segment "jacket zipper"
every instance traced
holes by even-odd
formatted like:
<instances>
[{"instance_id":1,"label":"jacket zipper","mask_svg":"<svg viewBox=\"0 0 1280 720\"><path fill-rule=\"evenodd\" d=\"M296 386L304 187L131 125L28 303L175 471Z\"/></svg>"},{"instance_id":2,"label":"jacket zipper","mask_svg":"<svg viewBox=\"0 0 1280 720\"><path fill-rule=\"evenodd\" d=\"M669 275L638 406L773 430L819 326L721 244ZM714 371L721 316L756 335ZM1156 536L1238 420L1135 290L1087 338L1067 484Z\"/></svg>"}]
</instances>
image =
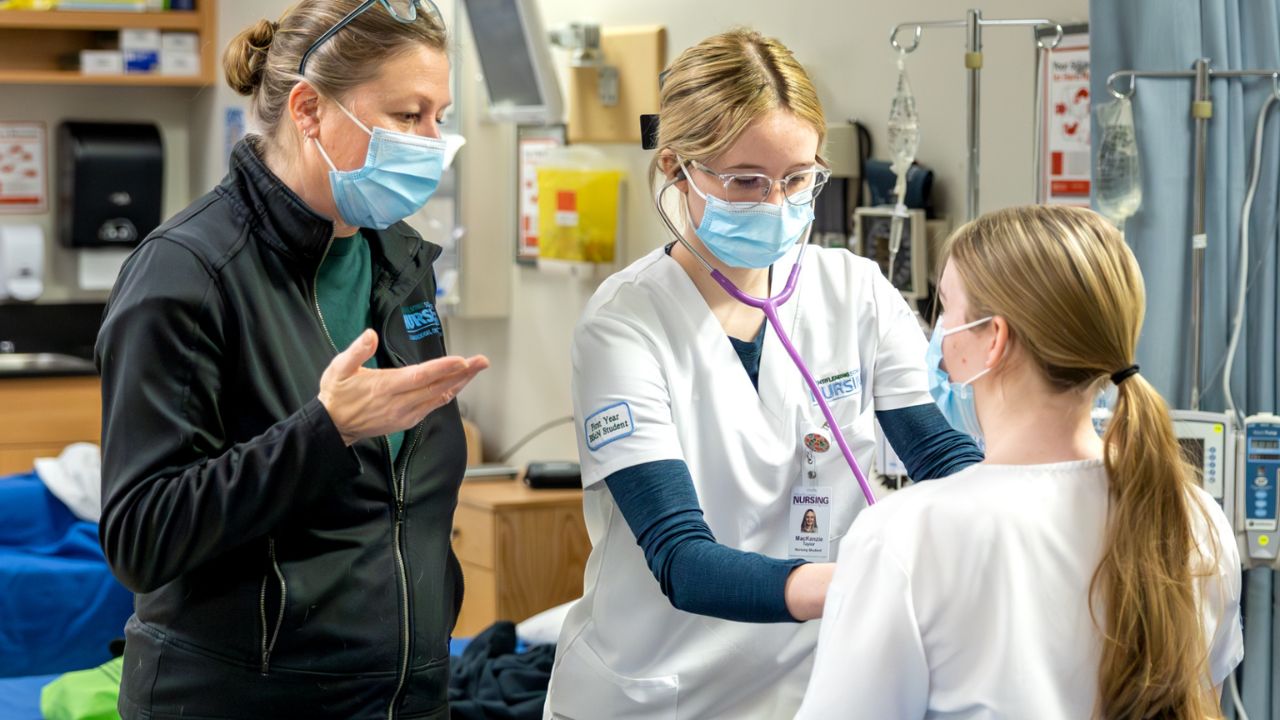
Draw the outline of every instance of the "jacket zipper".
<instances>
[{"instance_id":1,"label":"jacket zipper","mask_svg":"<svg viewBox=\"0 0 1280 720\"><path fill-rule=\"evenodd\" d=\"M410 611L407 567L401 545L404 514L404 502L408 463L422 430L421 422L406 456L400 483L396 483L395 463L390 454L390 444L386 435L381 438L390 469L396 504L396 518L394 526L394 552L401 591L402 634L401 649L401 666L396 689L388 705L387 720L393 720L395 707L407 678L410 652ZM340 353L325 323L318 299L318 283L319 271L333 244L332 237L314 274L312 287L313 303L318 320L335 354ZM388 353L404 366L404 360L387 346ZM384 322L382 339L386 334L386 322Z\"/></svg>"},{"instance_id":2,"label":"jacket zipper","mask_svg":"<svg viewBox=\"0 0 1280 720\"><path fill-rule=\"evenodd\" d=\"M408 675L411 647L412 629L410 625L410 598L407 567L401 545L407 480L407 470L414 451L422 434L423 425L420 421L407 449L403 450L404 460L401 466L400 481L396 491L397 513L395 527L395 555L401 575L402 602L404 611L402 629L405 637L401 666L396 688L389 703L387 716L388 720L393 720L395 707L398 702ZM387 458L391 469L393 480L396 476L394 458L391 458L389 440L384 438ZM389 354L402 366L408 365L406 361L387 344L385 346ZM383 321L382 336L386 337L390 316Z\"/></svg>"},{"instance_id":3,"label":"jacket zipper","mask_svg":"<svg viewBox=\"0 0 1280 720\"><path fill-rule=\"evenodd\" d=\"M411 653L410 600L407 568L402 547L407 470L411 457L422 431L421 423L418 428L407 450L401 467L400 480L396 489L396 519L394 529L394 553L400 575L402 610L402 629L403 636L401 666L396 688L388 705L387 718L393 720L395 708L407 679ZM389 441L384 437L384 445L392 473L392 478L396 477L394 460L391 458Z\"/></svg>"},{"instance_id":4,"label":"jacket zipper","mask_svg":"<svg viewBox=\"0 0 1280 720\"><path fill-rule=\"evenodd\" d=\"M270 656L277 642L283 622L287 598L287 584L278 563L275 548L275 539L268 537L269 556L272 568L280 584L280 603L276 622L268 641L268 628L266 610L266 591L268 576L264 573L260 593L260 616L262 628L261 655L261 674L268 674L270 666Z\"/></svg>"},{"instance_id":5,"label":"jacket zipper","mask_svg":"<svg viewBox=\"0 0 1280 720\"><path fill-rule=\"evenodd\" d=\"M335 355L341 352L336 345L324 321L318 298L318 285L319 273L324 261L331 249L335 239L331 237L327 246L316 268L313 278L312 291L313 303L317 318L325 335L334 351Z\"/></svg>"}]
</instances>

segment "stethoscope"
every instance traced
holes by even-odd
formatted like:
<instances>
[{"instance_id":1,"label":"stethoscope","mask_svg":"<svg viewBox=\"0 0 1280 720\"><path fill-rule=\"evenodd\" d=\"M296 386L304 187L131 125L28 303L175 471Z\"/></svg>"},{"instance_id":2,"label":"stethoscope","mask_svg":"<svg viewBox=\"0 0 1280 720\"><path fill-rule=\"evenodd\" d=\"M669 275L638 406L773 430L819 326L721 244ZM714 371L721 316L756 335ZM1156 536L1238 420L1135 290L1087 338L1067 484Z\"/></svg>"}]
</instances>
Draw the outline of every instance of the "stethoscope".
<instances>
[{"instance_id":1,"label":"stethoscope","mask_svg":"<svg viewBox=\"0 0 1280 720\"><path fill-rule=\"evenodd\" d=\"M655 205L664 223L676 238L698 261L709 272L711 276L731 297L744 304L762 311L811 391L842 453L854 475L869 506L876 503L875 497L814 377L786 333L777 310L794 295L804 255L811 237L812 221L806 229L801 247L782 291L774 297L759 298L748 294L738 288L722 273L710 264L676 227L667 214L662 204L662 195L684 177L678 175L661 186L655 197Z\"/></svg>"}]
</instances>

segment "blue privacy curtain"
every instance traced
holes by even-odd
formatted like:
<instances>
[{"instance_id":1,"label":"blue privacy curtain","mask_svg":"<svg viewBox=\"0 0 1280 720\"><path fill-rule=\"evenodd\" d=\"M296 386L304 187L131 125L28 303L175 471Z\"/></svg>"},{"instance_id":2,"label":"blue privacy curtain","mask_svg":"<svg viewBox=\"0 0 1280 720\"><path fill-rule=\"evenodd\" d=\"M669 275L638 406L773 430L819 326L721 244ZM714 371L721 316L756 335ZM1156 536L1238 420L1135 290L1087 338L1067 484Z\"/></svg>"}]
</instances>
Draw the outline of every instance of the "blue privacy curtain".
<instances>
[{"instance_id":1,"label":"blue privacy curtain","mask_svg":"<svg viewBox=\"0 0 1280 720\"><path fill-rule=\"evenodd\" d=\"M1143 268L1148 294L1147 320L1138 356L1144 374L1175 407L1189 407L1189 325L1190 251L1193 187L1193 124L1189 114L1194 82L1190 79L1138 79L1133 103L1143 176L1143 206L1126 224L1126 235ZM1104 81L1115 69L1188 70L1197 57L1208 57L1215 69L1280 68L1280 0L1091 0L1090 11L1092 93L1095 104L1111 100ZM1212 81L1213 117L1210 121L1207 154L1206 259L1203 347L1202 410L1223 410L1221 374L1235 306L1242 205L1247 187L1256 114L1272 88L1270 78L1237 80L1219 79ZM1280 411L1276 358L1280 348L1277 332L1277 202L1280 198L1280 117L1271 117L1267 126L1261 178L1252 213L1250 262L1252 281L1245 324L1233 374L1233 394L1239 407L1247 413ZM1280 102L1270 113L1280 114Z\"/></svg>"},{"instance_id":2,"label":"blue privacy curtain","mask_svg":"<svg viewBox=\"0 0 1280 720\"><path fill-rule=\"evenodd\" d=\"M1132 101L1143 176L1143 206L1126 224L1126 237L1141 264L1147 288L1147 313L1138 358L1143 373L1174 407L1187 408L1190 400L1189 383L1190 242L1193 200L1193 123L1189 114L1194 80L1139 79ZM1209 57L1213 69L1280 68L1280 0L1090 0L1092 94L1096 105L1111 99L1104 82L1115 69L1188 70L1197 57ZM1271 78L1212 81L1213 118L1208 122L1206 232L1202 397L1201 410L1223 411L1221 379L1236 301L1242 206L1248 184L1257 112L1272 89ZM1262 172L1250 222L1250 290L1244 327L1232 377L1232 392L1238 408L1247 414L1280 411L1278 384L1277 277L1280 262L1277 210L1280 201L1280 102L1272 107L1265 133ZM1272 673L1280 668L1280 636L1271 630L1280 589L1270 569L1249 571L1246 578L1246 659L1239 676L1250 719L1280 718L1280 693Z\"/></svg>"}]
</instances>

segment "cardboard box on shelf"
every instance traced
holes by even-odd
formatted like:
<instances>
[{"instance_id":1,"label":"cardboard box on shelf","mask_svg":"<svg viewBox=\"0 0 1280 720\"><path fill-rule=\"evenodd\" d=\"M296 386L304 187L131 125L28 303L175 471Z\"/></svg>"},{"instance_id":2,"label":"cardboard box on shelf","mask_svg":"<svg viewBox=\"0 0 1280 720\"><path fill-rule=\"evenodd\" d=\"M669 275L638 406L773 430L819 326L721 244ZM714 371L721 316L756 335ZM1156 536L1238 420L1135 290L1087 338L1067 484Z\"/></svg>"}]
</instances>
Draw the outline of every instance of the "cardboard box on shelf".
<instances>
[{"instance_id":1,"label":"cardboard box on shelf","mask_svg":"<svg viewBox=\"0 0 1280 720\"><path fill-rule=\"evenodd\" d=\"M197 33L189 32L164 32L161 36L160 50L170 52L184 52L197 53L199 50L199 37Z\"/></svg>"},{"instance_id":2,"label":"cardboard box on shelf","mask_svg":"<svg viewBox=\"0 0 1280 720\"><path fill-rule=\"evenodd\" d=\"M183 51L175 51L163 49L160 54L159 71L161 75L182 76L198 76L200 72L200 58L197 52Z\"/></svg>"},{"instance_id":3,"label":"cardboard box on shelf","mask_svg":"<svg viewBox=\"0 0 1280 720\"><path fill-rule=\"evenodd\" d=\"M80 72L87 75L118 75L124 73L124 64L123 55L120 51L110 50L80 50Z\"/></svg>"},{"instance_id":4,"label":"cardboard box on shelf","mask_svg":"<svg viewBox=\"0 0 1280 720\"><path fill-rule=\"evenodd\" d=\"M119 30L119 43L121 51L158 51L162 46L161 32L157 29L146 29L131 28Z\"/></svg>"},{"instance_id":5,"label":"cardboard box on shelf","mask_svg":"<svg viewBox=\"0 0 1280 720\"><path fill-rule=\"evenodd\" d=\"M158 70L160 62L160 53L156 50L127 50L123 52L125 72L129 74L145 74L154 73Z\"/></svg>"}]
</instances>

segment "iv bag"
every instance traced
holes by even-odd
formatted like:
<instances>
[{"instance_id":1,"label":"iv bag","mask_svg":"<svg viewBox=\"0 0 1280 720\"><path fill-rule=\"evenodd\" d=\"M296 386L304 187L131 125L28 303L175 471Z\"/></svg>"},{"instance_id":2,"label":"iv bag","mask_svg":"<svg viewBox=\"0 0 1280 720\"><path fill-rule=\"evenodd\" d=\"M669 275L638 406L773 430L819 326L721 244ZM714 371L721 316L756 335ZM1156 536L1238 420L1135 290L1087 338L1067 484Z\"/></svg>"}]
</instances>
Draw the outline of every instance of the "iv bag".
<instances>
[{"instance_id":1,"label":"iv bag","mask_svg":"<svg viewBox=\"0 0 1280 720\"><path fill-rule=\"evenodd\" d=\"M1138 210L1142 202L1142 179L1131 104L1129 98L1121 98L1113 102L1097 106L1097 118L1100 129L1095 169L1096 175L1095 201L1098 211L1122 228L1127 219Z\"/></svg>"},{"instance_id":2,"label":"iv bag","mask_svg":"<svg viewBox=\"0 0 1280 720\"><path fill-rule=\"evenodd\" d=\"M897 63L898 71L897 89L892 101L888 123L888 140L892 156L891 168L896 176L894 192L897 200L891 224L887 276L892 278L897 254L900 248L907 211L905 200L907 173L914 162L919 142L919 127L915 104L905 66L905 52L899 54Z\"/></svg>"},{"instance_id":3,"label":"iv bag","mask_svg":"<svg viewBox=\"0 0 1280 720\"><path fill-rule=\"evenodd\" d=\"M908 78L903 57L900 55L898 62L898 77L896 93L892 101L888 124L888 141L892 156L892 168L897 175L895 191L901 202L905 188L906 173L914 161L919 143L919 127L915 101Z\"/></svg>"}]
</instances>

